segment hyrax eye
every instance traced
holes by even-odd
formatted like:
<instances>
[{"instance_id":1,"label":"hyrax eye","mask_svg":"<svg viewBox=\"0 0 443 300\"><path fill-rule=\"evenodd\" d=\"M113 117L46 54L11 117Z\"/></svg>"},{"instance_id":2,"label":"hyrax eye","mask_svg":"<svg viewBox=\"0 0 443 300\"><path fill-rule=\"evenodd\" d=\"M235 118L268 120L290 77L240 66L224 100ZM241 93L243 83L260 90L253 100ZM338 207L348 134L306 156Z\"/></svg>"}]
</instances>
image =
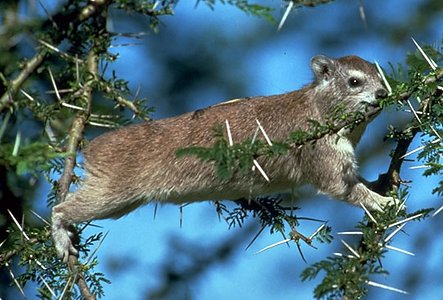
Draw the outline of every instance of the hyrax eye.
<instances>
[{"instance_id":1,"label":"hyrax eye","mask_svg":"<svg viewBox=\"0 0 443 300\"><path fill-rule=\"evenodd\" d=\"M352 87L357 87L361 86L362 82L361 80L355 77L351 77L348 81L349 86Z\"/></svg>"}]
</instances>

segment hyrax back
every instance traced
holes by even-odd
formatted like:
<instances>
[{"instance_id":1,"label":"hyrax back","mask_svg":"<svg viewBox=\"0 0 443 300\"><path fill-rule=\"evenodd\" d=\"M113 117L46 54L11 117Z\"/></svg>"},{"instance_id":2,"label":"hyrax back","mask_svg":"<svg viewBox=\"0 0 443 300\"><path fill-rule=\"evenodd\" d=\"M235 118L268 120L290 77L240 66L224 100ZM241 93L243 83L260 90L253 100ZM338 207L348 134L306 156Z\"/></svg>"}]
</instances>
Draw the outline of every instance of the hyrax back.
<instances>
[{"instance_id":1,"label":"hyrax back","mask_svg":"<svg viewBox=\"0 0 443 300\"><path fill-rule=\"evenodd\" d=\"M378 209L391 199L370 191L359 179L354 153L354 146L359 140L366 125L361 126L352 132L342 132L324 137L317 141L315 147L308 145L290 151L286 155L258 160L270 179L269 183L257 171L246 174L237 174L229 182L222 182L216 176L214 166L191 156L176 158L176 149L192 146L211 146L214 142L213 128L218 124L224 124L225 120L229 122L234 142L240 142L253 135L257 126L256 119L260 122L271 139L283 140L294 130L309 130L309 120L316 120L321 123L341 104L351 111L363 110L368 104L375 104L377 99L386 97L387 93L383 86L373 65L356 56L350 56L334 59L323 56L316 56L310 61L315 78L314 82L300 90L278 95L235 100L209 107L203 110L174 117L127 127L104 134L91 141L84 153L86 174L83 184L76 192L68 194L66 201L53 207L52 225L53 237L59 255L66 260L69 253L76 254L70 238L69 225L94 219L117 218L150 201L181 203L209 200L235 199L252 197L287 190L301 184L310 183L321 192L353 204L362 203L371 209Z\"/></svg>"}]
</instances>

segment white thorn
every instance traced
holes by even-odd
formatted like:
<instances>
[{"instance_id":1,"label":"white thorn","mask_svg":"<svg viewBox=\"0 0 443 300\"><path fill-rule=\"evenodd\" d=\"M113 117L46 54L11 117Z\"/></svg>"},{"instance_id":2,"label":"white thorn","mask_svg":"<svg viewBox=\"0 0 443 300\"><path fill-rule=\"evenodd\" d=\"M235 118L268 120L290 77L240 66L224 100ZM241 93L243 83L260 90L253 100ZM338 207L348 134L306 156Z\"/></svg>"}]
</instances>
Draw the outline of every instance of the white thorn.
<instances>
[{"instance_id":1,"label":"white thorn","mask_svg":"<svg viewBox=\"0 0 443 300\"><path fill-rule=\"evenodd\" d=\"M76 62L75 60L76 66L76 78L77 82L79 85L79 86L83 87L81 83L80 82L80 75L79 64L79 60L77 58L77 53L76 55Z\"/></svg>"},{"instance_id":2,"label":"white thorn","mask_svg":"<svg viewBox=\"0 0 443 300\"><path fill-rule=\"evenodd\" d=\"M292 240L293 239L288 238L288 239L283 240L270 245L254 253L254 254L258 254L268 250L279 245L284 244Z\"/></svg>"},{"instance_id":3,"label":"white thorn","mask_svg":"<svg viewBox=\"0 0 443 300\"><path fill-rule=\"evenodd\" d=\"M415 254L411 252L404 250L400 248L395 247L390 245L385 245L384 247L391 250L399 252L405 254L412 256L415 256Z\"/></svg>"},{"instance_id":4,"label":"white thorn","mask_svg":"<svg viewBox=\"0 0 443 300\"><path fill-rule=\"evenodd\" d=\"M317 228L318 229L314 231L309 238L309 240L313 240L311 239L316 236L326 225L327 224L322 224L321 226Z\"/></svg>"},{"instance_id":5,"label":"white thorn","mask_svg":"<svg viewBox=\"0 0 443 300\"><path fill-rule=\"evenodd\" d=\"M436 63L427 55L421 47L412 36L411 38L412 40L419 51L420 53L426 61L430 66L432 70L436 70L437 66L438 67Z\"/></svg>"},{"instance_id":6,"label":"white thorn","mask_svg":"<svg viewBox=\"0 0 443 300\"><path fill-rule=\"evenodd\" d=\"M266 173L265 172L262 168L257 161L257 160L254 159L253 162L254 166L257 167L257 168L261 174L265 179L266 181L270 182L270 180Z\"/></svg>"},{"instance_id":7,"label":"white thorn","mask_svg":"<svg viewBox=\"0 0 443 300\"><path fill-rule=\"evenodd\" d=\"M413 113L415 117L420 124L422 124L422 122L415 110L411 103L409 99L408 98L407 102ZM420 102L420 99L417 100Z\"/></svg>"},{"instance_id":8,"label":"white thorn","mask_svg":"<svg viewBox=\"0 0 443 300\"><path fill-rule=\"evenodd\" d=\"M54 299L57 299L57 297L55 293L52 289L48 284L44 278L40 275L39 276L40 280L41 280L52 295Z\"/></svg>"},{"instance_id":9,"label":"white thorn","mask_svg":"<svg viewBox=\"0 0 443 300\"><path fill-rule=\"evenodd\" d=\"M117 127L113 124L108 124L91 121L88 121L88 124L93 126L107 128L114 128Z\"/></svg>"},{"instance_id":10,"label":"white thorn","mask_svg":"<svg viewBox=\"0 0 443 300\"><path fill-rule=\"evenodd\" d=\"M22 234L25 238L26 240L30 240L30 238L29 238L20 224L14 216L9 209L7 210L13 221L16 225Z\"/></svg>"},{"instance_id":11,"label":"white thorn","mask_svg":"<svg viewBox=\"0 0 443 300\"><path fill-rule=\"evenodd\" d=\"M435 130L434 126L430 126L431 129L438 138L440 141L442 138L441 136L440 133Z\"/></svg>"},{"instance_id":12,"label":"white thorn","mask_svg":"<svg viewBox=\"0 0 443 300\"><path fill-rule=\"evenodd\" d=\"M388 95L391 95L392 93L392 88L386 78L383 71L379 65L377 61L375 61L375 64L379 74L384 84L388 91Z\"/></svg>"},{"instance_id":13,"label":"white thorn","mask_svg":"<svg viewBox=\"0 0 443 300\"><path fill-rule=\"evenodd\" d=\"M430 166L424 165L421 165L417 166L412 166L408 168L412 170L417 169L425 169L430 168Z\"/></svg>"},{"instance_id":14,"label":"white thorn","mask_svg":"<svg viewBox=\"0 0 443 300\"><path fill-rule=\"evenodd\" d=\"M388 228L392 228L393 227L409 221L417 218L423 216L423 213L421 213L416 215L415 215L405 219L399 221L392 224L388 226Z\"/></svg>"},{"instance_id":15,"label":"white thorn","mask_svg":"<svg viewBox=\"0 0 443 300\"><path fill-rule=\"evenodd\" d=\"M251 145L254 144L255 140L257 139L258 133L260 130L258 126L257 127L254 133L253 137L251 141Z\"/></svg>"},{"instance_id":16,"label":"white thorn","mask_svg":"<svg viewBox=\"0 0 443 300\"><path fill-rule=\"evenodd\" d=\"M79 106L73 105L68 103L62 102L61 104L62 106L70 108L81 111L85 111L87 110Z\"/></svg>"},{"instance_id":17,"label":"white thorn","mask_svg":"<svg viewBox=\"0 0 443 300\"><path fill-rule=\"evenodd\" d=\"M13 150L12 152L12 156L16 157L18 154L19 149L21 144L21 131L19 130L16 135L16 137Z\"/></svg>"},{"instance_id":18,"label":"white thorn","mask_svg":"<svg viewBox=\"0 0 443 300\"><path fill-rule=\"evenodd\" d=\"M5 265L8 269L10 275L13 280L14 284L16 285L20 292L24 297L24 298L28 298L25 295L24 291L22 287L17 280L11 268L10 268L8 263L5 263Z\"/></svg>"},{"instance_id":19,"label":"white thorn","mask_svg":"<svg viewBox=\"0 0 443 300\"><path fill-rule=\"evenodd\" d=\"M425 148L425 146L421 146L417 148L413 150L412 150L400 157L400 159L404 158L416 152L420 151ZM438 143L442 140L439 138L437 139L436 139L430 142L433 143L431 144Z\"/></svg>"},{"instance_id":20,"label":"white thorn","mask_svg":"<svg viewBox=\"0 0 443 300\"><path fill-rule=\"evenodd\" d=\"M269 137L264 129L258 119L256 119L256 121L258 125L258 127L262 133L265 138L265 139L269 146L272 146L272 143Z\"/></svg>"},{"instance_id":21,"label":"white thorn","mask_svg":"<svg viewBox=\"0 0 443 300\"><path fill-rule=\"evenodd\" d=\"M358 258L360 258L360 256L357 251L356 251L348 244L343 240L340 241L347 247L345 248L349 248L347 249L352 252L352 254Z\"/></svg>"},{"instance_id":22,"label":"white thorn","mask_svg":"<svg viewBox=\"0 0 443 300\"><path fill-rule=\"evenodd\" d=\"M229 123L227 119L225 120L226 128L226 129L228 137L229 146L233 146L233 140L231 132Z\"/></svg>"},{"instance_id":23,"label":"white thorn","mask_svg":"<svg viewBox=\"0 0 443 300\"><path fill-rule=\"evenodd\" d=\"M365 26L366 29L368 27L367 22L366 16L364 8L362 1L360 1L359 8L359 10L360 16Z\"/></svg>"},{"instance_id":24,"label":"white thorn","mask_svg":"<svg viewBox=\"0 0 443 300\"><path fill-rule=\"evenodd\" d=\"M30 210L32 214L33 214L47 225L51 225L48 221L41 216L33 210Z\"/></svg>"},{"instance_id":25,"label":"white thorn","mask_svg":"<svg viewBox=\"0 0 443 300\"><path fill-rule=\"evenodd\" d=\"M407 223L404 223L397 228L384 239L384 242L387 242L402 229L406 224Z\"/></svg>"},{"instance_id":26,"label":"white thorn","mask_svg":"<svg viewBox=\"0 0 443 300\"><path fill-rule=\"evenodd\" d=\"M33 97L22 89L20 89L20 92L26 97L30 100L34 102L35 100ZM41 104L37 102L39 106Z\"/></svg>"},{"instance_id":27,"label":"white thorn","mask_svg":"<svg viewBox=\"0 0 443 300\"><path fill-rule=\"evenodd\" d=\"M37 265L39 265L43 270L47 270L48 268L43 265L40 261L36 259L31 256L31 258L33 258Z\"/></svg>"},{"instance_id":28,"label":"white thorn","mask_svg":"<svg viewBox=\"0 0 443 300\"><path fill-rule=\"evenodd\" d=\"M440 208L435 211L432 215L432 217L434 217L442 211L443 211L443 204Z\"/></svg>"},{"instance_id":29,"label":"white thorn","mask_svg":"<svg viewBox=\"0 0 443 300\"><path fill-rule=\"evenodd\" d=\"M372 215L369 211L364 205L364 204L360 202L360 204L365 211L369 218L376 224L378 224L374 217Z\"/></svg>"},{"instance_id":30,"label":"white thorn","mask_svg":"<svg viewBox=\"0 0 443 300\"><path fill-rule=\"evenodd\" d=\"M74 59L78 64L78 62L83 63L83 61L79 59L77 58L79 57L73 57L50 44L42 40L38 40L39 43L59 54L61 55L59 56L65 57L70 59Z\"/></svg>"},{"instance_id":31,"label":"white thorn","mask_svg":"<svg viewBox=\"0 0 443 300\"><path fill-rule=\"evenodd\" d=\"M408 294L408 292L392 287L382 284L371 281L367 280L369 281L366 281L367 284L372 286L388 290L404 294Z\"/></svg>"},{"instance_id":32,"label":"white thorn","mask_svg":"<svg viewBox=\"0 0 443 300\"><path fill-rule=\"evenodd\" d=\"M48 70L52 84L54 88L54 90L56 94L56 98L61 102L62 102L57 86L50 67L49 69L48 67Z\"/></svg>"},{"instance_id":33,"label":"white thorn","mask_svg":"<svg viewBox=\"0 0 443 300\"><path fill-rule=\"evenodd\" d=\"M346 232L337 232L338 235L363 235L363 232L359 231L350 231Z\"/></svg>"},{"instance_id":34,"label":"white thorn","mask_svg":"<svg viewBox=\"0 0 443 300\"><path fill-rule=\"evenodd\" d=\"M277 32L278 31L280 31L286 21L287 18L294 5L293 1L290 1L286 10L278 26Z\"/></svg>"}]
</instances>

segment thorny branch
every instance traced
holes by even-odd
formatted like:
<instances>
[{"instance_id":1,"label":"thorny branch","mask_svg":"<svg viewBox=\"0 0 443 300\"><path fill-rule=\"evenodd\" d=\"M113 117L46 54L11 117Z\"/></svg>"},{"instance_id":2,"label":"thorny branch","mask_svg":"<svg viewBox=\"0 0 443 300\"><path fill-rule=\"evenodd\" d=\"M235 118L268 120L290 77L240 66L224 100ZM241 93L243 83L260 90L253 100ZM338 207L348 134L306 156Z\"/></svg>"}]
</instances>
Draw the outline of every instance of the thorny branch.
<instances>
[{"instance_id":1,"label":"thorny branch","mask_svg":"<svg viewBox=\"0 0 443 300\"><path fill-rule=\"evenodd\" d=\"M403 162L408 149L416 135L420 132L417 119L412 119L406 126L404 130L400 134L401 138L398 140L396 148L393 152L391 161L387 173L381 174L376 182L372 184L371 188L381 194L385 194L395 189L398 189L401 183L400 173ZM443 78L443 69L440 69L435 76L430 76L425 79L425 84L433 83ZM417 91L417 87L414 87L411 91L402 93L399 97L398 101L406 101L413 96L413 94ZM367 251L369 246L364 243L364 238L361 238L357 249L362 249L362 251ZM429 99L425 99L421 104L420 111L426 111L427 107L429 103ZM382 240L384 232L378 232L374 238L378 244ZM432 97L441 97L443 92L437 88ZM377 225L370 220L366 225L368 227L376 227ZM370 260L366 260L359 262L363 265L368 264ZM350 299L346 296L343 296L343 300Z\"/></svg>"},{"instance_id":2,"label":"thorny branch","mask_svg":"<svg viewBox=\"0 0 443 300\"><path fill-rule=\"evenodd\" d=\"M381 112L382 108L375 106L369 106L364 113L355 116L351 116L345 119L338 122L334 122L334 124L327 124L328 128L310 136L306 138L301 141L294 142L289 145L292 147L296 147L308 144L309 142L313 142L320 139L328 134L332 134L337 133L341 130L345 128L358 125L372 118Z\"/></svg>"},{"instance_id":3,"label":"thorny branch","mask_svg":"<svg viewBox=\"0 0 443 300\"><path fill-rule=\"evenodd\" d=\"M60 202L64 200L70 185L73 173L73 169L75 164L75 155L79 142L82 137L82 132L90 111L91 93L90 84L85 85L83 95L86 100L86 110L78 114L74 121L70 132L66 150L69 154L65 162L64 172L59 182L59 196ZM0 112L14 104L16 96L22 86L35 71L39 67L40 67L47 57L48 51L46 48L41 48L33 57L26 61L20 73L13 79L7 83L7 89L0 98ZM84 7L80 10L71 13L70 21L75 22L77 25L106 9L111 0L99 0L97 1L89 1L89 4ZM48 23L58 28L60 35L54 38L55 43L62 41L65 36L65 27L70 26L74 27L64 18L63 13L59 13L49 18ZM0 261L4 262L10 259L17 254L16 251L10 251L0 256ZM89 61L91 73L96 75L97 71L91 72L97 69L96 60L92 54ZM31 238L28 242L32 244L39 241Z\"/></svg>"},{"instance_id":4,"label":"thorny branch","mask_svg":"<svg viewBox=\"0 0 443 300\"><path fill-rule=\"evenodd\" d=\"M58 201L64 202L74 175L73 171L76 164L76 153L83 137L83 132L89 118L91 112L92 92L92 87L97 78L97 56L91 51L88 57L87 66L89 73L94 75L92 79L87 82L81 87L80 92L73 95L84 100L83 109L78 113L73 122L69 132L65 150L67 154L64 164L63 172L57 185L57 191ZM88 4L82 8L67 13L61 12L53 16L48 16L48 21L42 26L48 28L53 26L58 29L56 35L52 36L52 43L59 44L62 40L66 38L67 28L75 28L88 19L106 11L107 7L111 1L109 0L98 0L94 1L88 1ZM57 47L51 47L49 43L38 49L36 54L24 63L22 68L16 77L5 83L7 87L5 91L0 98L0 112L16 105L16 97L21 88L25 83L45 61L48 57L50 52L58 50ZM65 291L71 291L73 283L77 285L83 299L96 299L96 297L91 291L82 272L82 268L78 261L77 257L70 255L68 262L68 266L72 273ZM131 110L138 116L142 115L135 105L130 101L120 96L116 101L121 105L127 107ZM15 251L12 251L0 256L0 261L7 261L18 253ZM28 242L32 244L39 241L31 238Z\"/></svg>"},{"instance_id":5,"label":"thorny branch","mask_svg":"<svg viewBox=\"0 0 443 300\"><path fill-rule=\"evenodd\" d=\"M57 43L61 42L65 36L65 27L71 26L74 28L80 23L104 10L110 2L110 0L97 0L95 1L89 1L89 4L85 6L82 10L74 12L69 16L69 18L61 13L49 18L52 25L59 28L59 36L54 38L54 42ZM14 103L17 93L23 84L44 61L48 50L44 49L38 51L25 65L22 71L18 74L16 78L10 81L4 94L0 98L0 113L7 107ZM71 23L67 21L67 20L73 21Z\"/></svg>"},{"instance_id":6,"label":"thorny branch","mask_svg":"<svg viewBox=\"0 0 443 300\"><path fill-rule=\"evenodd\" d=\"M290 228L290 238L276 244L287 243L293 240L297 247L302 259L306 262L306 261L300 246L300 240L312 248L317 249L313 244L313 239L325 225L325 223L313 234L309 237L308 237L296 230L297 218L287 214L288 209L292 212L294 211L294 207L282 207L279 200L272 200L266 201L267 197L263 197L265 198L249 199L244 198L233 201L242 207L240 208L257 213L262 224L262 228L255 236L245 249L247 249L253 244L256 239L262 232L265 227L279 223L283 224L284 221ZM218 207L218 212L222 215L223 208ZM259 212L266 211L264 215ZM266 249L275 246L275 245L264 248ZM216 202L216 206L220 204ZM259 251L260 252L265 251L263 250Z\"/></svg>"},{"instance_id":7,"label":"thorny branch","mask_svg":"<svg viewBox=\"0 0 443 300\"><path fill-rule=\"evenodd\" d=\"M23 84L43 62L46 55L46 51L40 51L26 63L22 71L18 74L16 78L10 82L8 87L5 92L0 98L0 112L6 107L13 104L15 98L18 91Z\"/></svg>"},{"instance_id":8,"label":"thorny branch","mask_svg":"<svg viewBox=\"0 0 443 300\"><path fill-rule=\"evenodd\" d=\"M376 182L370 187L381 194L385 194L395 188L398 188L401 183L400 174L401 167L404 160L404 155L406 154L409 147L419 130L417 126L417 120L413 119L407 124L405 129L399 134L404 137L399 140L395 149L392 155L392 158L387 173L381 174ZM436 75L426 78L425 83L428 84L433 83L443 78L443 68ZM416 90L414 90L400 94L398 101L406 101L411 97ZM428 100L422 101L420 110L425 111L428 104ZM437 89L434 96L437 97L442 97L442 91Z\"/></svg>"},{"instance_id":9,"label":"thorny branch","mask_svg":"<svg viewBox=\"0 0 443 300\"><path fill-rule=\"evenodd\" d=\"M65 201L73 177L76 160L76 153L83 136L83 131L88 120L91 108L92 98L92 88L91 86L96 79L97 69L97 58L92 49L88 57L87 64L89 73L95 75L91 80L84 85L82 98L86 101L85 108L86 109L79 112L73 122L69 135L69 139L67 144L66 151L68 154L65 160L63 173L58 183L59 193L59 201L61 202ZM68 265L74 276L76 284L77 284L84 299L94 299L96 298L89 289L79 266L77 257L73 255L69 255Z\"/></svg>"}]
</instances>

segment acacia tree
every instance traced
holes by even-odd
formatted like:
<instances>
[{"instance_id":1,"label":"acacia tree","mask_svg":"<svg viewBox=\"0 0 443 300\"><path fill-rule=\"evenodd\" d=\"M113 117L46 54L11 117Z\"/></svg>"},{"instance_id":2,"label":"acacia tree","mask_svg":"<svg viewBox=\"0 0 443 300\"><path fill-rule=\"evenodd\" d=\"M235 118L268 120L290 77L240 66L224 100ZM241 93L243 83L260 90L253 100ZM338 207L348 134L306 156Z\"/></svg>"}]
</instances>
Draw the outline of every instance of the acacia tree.
<instances>
[{"instance_id":1,"label":"acacia tree","mask_svg":"<svg viewBox=\"0 0 443 300\"><path fill-rule=\"evenodd\" d=\"M4 1L0 4L3 31L0 37L0 110L1 116L0 139L1 213L5 221L1 233L0 263L2 271L14 288L21 290L26 283L36 282L40 298L79 298L92 299L103 296L103 283L109 282L104 274L93 272L98 260L90 248L102 239L104 235L82 236L79 245L81 253L80 259L71 255L68 265L63 264L56 256L50 236L49 224L46 219L33 213L31 200L39 180L47 180L52 188L47 197L49 208L57 201L64 201L70 185L79 183L80 178L75 172L77 154L87 142L86 133L93 132L97 126L114 128L138 120L149 121L152 109L145 100L132 95L125 80L105 71L119 57L108 51L117 35L106 27L109 9L140 13L147 16L147 24L153 32L160 30L161 17L173 14L177 1L98 0L94 1L68 1L52 13L45 10L46 15L28 14L33 18L19 19L22 2L18 1ZM387 138L395 140L396 144L388 170L372 187L380 193L390 193L400 199L405 199L409 191L400 178L400 171L412 140L419 138L422 142L418 157L425 168L424 176L441 176L443 102L442 97L443 57L441 48L417 45L417 52L408 56L407 67L387 70L385 81L390 90L390 97L382 102L378 108L350 114L340 110L325 123L312 122L311 130L305 132L296 130L285 140L269 144L259 140L231 145L226 139L224 129L215 130L216 142L212 148L183 148L178 155L195 155L215 165L221 180L228 180L233 173L250 170L255 156L280 155L292 147L301 147L342 128L355 126L387 106L394 105L400 110L406 106L413 111L414 117L402 128L392 128ZM410 220L424 219L430 215L431 208L408 214L398 208L387 208L384 213L367 213L355 229L362 236L358 245L344 244L342 255L327 258L308 267L301 275L303 280L309 280L324 272L323 279L314 292L317 298L325 297L347 299L360 298L366 294L369 285L377 285L369 276L387 273L382 266L383 258L397 232ZM333 238L327 225L321 225L313 235L306 235L296 230L300 220L293 208L285 207L278 198L263 197L251 202L237 198L234 206L215 202L215 210L227 220L229 226L241 226L247 218L257 218L263 228L285 236L284 242L294 243L299 247L300 243L329 242ZM272 11L266 7L239 0L221 2L231 4L248 13L273 20ZM329 1L291 1L288 7L300 5L315 6ZM432 191L438 195L443 195L443 180ZM216 1L206 0L206 4L213 6ZM77 227L80 234L85 225Z\"/></svg>"}]
</instances>

